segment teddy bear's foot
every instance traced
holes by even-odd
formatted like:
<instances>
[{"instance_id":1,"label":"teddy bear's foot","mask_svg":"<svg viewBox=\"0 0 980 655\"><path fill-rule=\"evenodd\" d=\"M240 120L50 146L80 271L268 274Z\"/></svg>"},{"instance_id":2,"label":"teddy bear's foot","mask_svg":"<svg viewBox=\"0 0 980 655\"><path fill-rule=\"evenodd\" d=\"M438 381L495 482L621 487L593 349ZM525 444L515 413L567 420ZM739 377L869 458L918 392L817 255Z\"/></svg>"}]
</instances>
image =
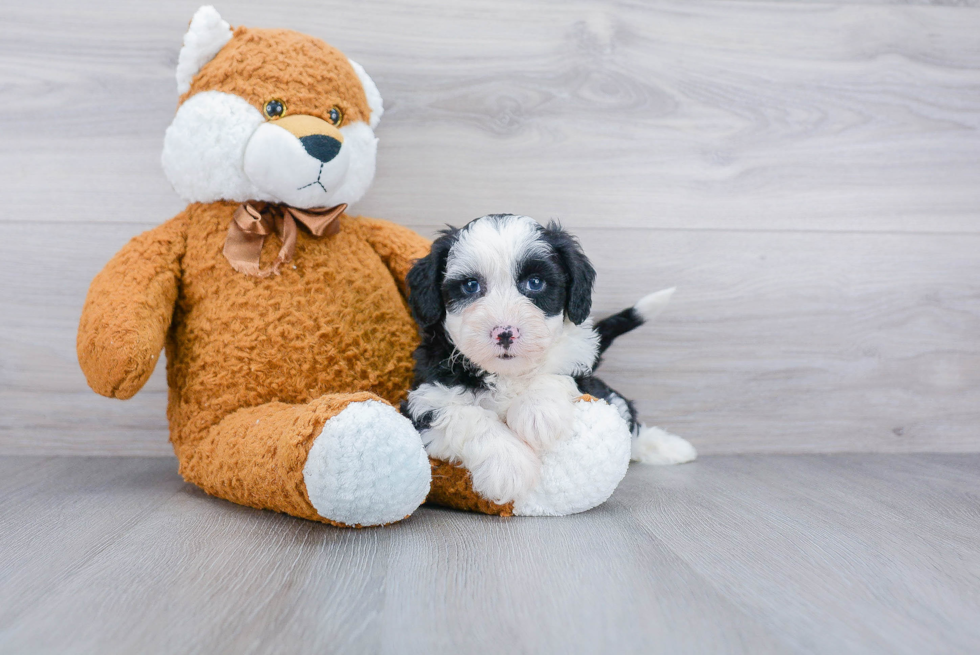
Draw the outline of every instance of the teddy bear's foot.
<instances>
[{"instance_id":1,"label":"teddy bear's foot","mask_svg":"<svg viewBox=\"0 0 980 655\"><path fill-rule=\"evenodd\" d=\"M653 426L641 426L638 436L632 441L632 460L647 464L660 465L669 465L685 463L695 460L697 456L694 446L684 439Z\"/></svg>"},{"instance_id":2,"label":"teddy bear's foot","mask_svg":"<svg viewBox=\"0 0 980 655\"><path fill-rule=\"evenodd\" d=\"M310 502L322 518L350 526L368 526L392 523L406 518L425 500L430 488L430 465L419 435L410 422L391 406L374 400L351 403L326 422L310 448L303 471L303 476Z\"/></svg>"},{"instance_id":3,"label":"teddy bear's foot","mask_svg":"<svg viewBox=\"0 0 980 655\"><path fill-rule=\"evenodd\" d=\"M607 500L625 475L629 464L631 437L629 427L615 408L604 402L583 400L575 403L575 422L572 434L558 442L553 449L541 456L541 471L538 484L528 493L514 502L513 511L515 515L538 516L556 516L577 513L593 508Z\"/></svg>"}]
</instances>

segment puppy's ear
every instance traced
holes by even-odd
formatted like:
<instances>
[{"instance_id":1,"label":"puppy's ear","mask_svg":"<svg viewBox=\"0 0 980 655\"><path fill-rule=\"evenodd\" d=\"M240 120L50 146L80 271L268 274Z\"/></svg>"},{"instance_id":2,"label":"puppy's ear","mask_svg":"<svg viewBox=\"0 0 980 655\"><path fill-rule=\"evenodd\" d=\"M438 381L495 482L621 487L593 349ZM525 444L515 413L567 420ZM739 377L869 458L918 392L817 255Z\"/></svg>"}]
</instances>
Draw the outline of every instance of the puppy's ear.
<instances>
[{"instance_id":1,"label":"puppy's ear","mask_svg":"<svg viewBox=\"0 0 980 655\"><path fill-rule=\"evenodd\" d=\"M456 228L441 231L441 236L434 241L428 255L416 261L405 279L409 289L409 304L415 319L423 330L429 329L443 318L445 311L441 289L442 282L449 250L456 239Z\"/></svg>"},{"instance_id":2,"label":"puppy's ear","mask_svg":"<svg viewBox=\"0 0 980 655\"><path fill-rule=\"evenodd\" d=\"M566 301L566 315L576 325L580 324L590 316L593 288L596 275L595 270L576 239L562 228L557 222L553 221L543 231L544 238L552 247L561 261L569 280Z\"/></svg>"}]
</instances>

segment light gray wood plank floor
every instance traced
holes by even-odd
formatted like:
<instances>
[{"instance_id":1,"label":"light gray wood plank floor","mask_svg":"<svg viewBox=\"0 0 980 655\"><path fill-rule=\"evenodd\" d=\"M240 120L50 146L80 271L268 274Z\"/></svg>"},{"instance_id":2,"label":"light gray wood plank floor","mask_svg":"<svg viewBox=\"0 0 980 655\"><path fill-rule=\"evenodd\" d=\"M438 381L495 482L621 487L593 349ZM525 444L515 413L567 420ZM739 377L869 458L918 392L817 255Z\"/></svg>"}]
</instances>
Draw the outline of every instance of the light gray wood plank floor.
<instances>
[{"instance_id":1,"label":"light gray wood plank floor","mask_svg":"<svg viewBox=\"0 0 980 655\"><path fill-rule=\"evenodd\" d=\"M357 652L388 653L787 653L964 653L980 651L980 455L871 455L717 456L672 469L634 465L613 499L594 511L560 519L502 519L427 507L392 528L343 530L237 506L210 497L180 480L172 458L0 458L0 653Z\"/></svg>"}]
</instances>

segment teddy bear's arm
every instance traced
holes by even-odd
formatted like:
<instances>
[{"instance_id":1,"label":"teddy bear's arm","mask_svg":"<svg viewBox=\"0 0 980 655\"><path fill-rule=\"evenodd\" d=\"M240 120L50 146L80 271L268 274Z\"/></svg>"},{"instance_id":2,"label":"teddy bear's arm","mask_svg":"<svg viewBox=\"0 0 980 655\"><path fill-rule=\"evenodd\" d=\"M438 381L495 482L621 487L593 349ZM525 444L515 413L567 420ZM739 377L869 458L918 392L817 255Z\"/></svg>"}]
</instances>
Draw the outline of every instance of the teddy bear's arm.
<instances>
[{"instance_id":1,"label":"teddy bear's arm","mask_svg":"<svg viewBox=\"0 0 980 655\"><path fill-rule=\"evenodd\" d=\"M164 344L165 337L170 325L177 296L181 260L185 247L186 215L182 213L165 223L134 238L119 251L93 280L82 311L76 345L79 362L90 386L101 395L123 399L133 396L145 383L153 371Z\"/></svg>"},{"instance_id":2,"label":"teddy bear's arm","mask_svg":"<svg viewBox=\"0 0 980 655\"><path fill-rule=\"evenodd\" d=\"M383 220L361 217L358 221L367 241L382 259L396 281L403 296L407 298L408 291L405 279L414 262L428 254L431 246L431 241L402 226Z\"/></svg>"}]
</instances>

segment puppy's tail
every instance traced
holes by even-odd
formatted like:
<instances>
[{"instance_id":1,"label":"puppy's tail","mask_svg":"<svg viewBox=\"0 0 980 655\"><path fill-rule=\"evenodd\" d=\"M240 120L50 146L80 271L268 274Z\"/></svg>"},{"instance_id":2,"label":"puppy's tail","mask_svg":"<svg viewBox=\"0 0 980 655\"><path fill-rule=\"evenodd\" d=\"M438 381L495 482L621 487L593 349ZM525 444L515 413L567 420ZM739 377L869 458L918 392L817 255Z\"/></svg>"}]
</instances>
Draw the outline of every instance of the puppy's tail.
<instances>
[{"instance_id":1,"label":"puppy's tail","mask_svg":"<svg viewBox=\"0 0 980 655\"><path fill-rule=\"evenodd\" d=\"M616 338L636 328L653 319L662 312L677 288L672 287L643 297L633 306L599 321L594 325L594 329L599 336L599 343L598 354L601 355L612 343Z\"/></svg>"}]
</instances>

